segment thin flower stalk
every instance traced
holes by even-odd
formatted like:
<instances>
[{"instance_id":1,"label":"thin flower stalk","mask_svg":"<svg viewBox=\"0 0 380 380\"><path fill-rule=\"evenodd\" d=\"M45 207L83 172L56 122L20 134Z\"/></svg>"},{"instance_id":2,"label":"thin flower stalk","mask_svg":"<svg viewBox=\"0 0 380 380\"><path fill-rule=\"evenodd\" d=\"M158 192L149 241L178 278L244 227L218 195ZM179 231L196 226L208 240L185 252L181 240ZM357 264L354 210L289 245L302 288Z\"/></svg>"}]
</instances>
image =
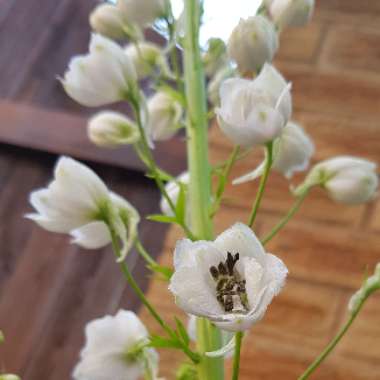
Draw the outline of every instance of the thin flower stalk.
<instances>
[{"instance_id":1,"label":"thin flower stalk","mask_svg":"<svg viewBox=\"0 0 380 380\"><path fill-rule=\"evenodd\" d=\"M235 349L233 365L233 371L232 380L238 380L239 378L240 363L241 351L242 339L243 341L244 333L242 332L237 332L235 335Z\"/></svg>"}]
</instances>

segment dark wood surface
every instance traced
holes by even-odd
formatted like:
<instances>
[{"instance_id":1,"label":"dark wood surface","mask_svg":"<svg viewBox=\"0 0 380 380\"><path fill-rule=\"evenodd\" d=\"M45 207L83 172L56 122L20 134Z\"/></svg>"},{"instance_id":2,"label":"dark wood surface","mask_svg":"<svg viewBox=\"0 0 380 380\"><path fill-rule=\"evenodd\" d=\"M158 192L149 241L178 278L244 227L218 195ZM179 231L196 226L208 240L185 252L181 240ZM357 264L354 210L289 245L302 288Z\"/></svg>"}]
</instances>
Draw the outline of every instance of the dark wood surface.
<instances>
[{"instance_id":1,"label":"dark wood surface","mask_svg":"<svg viewBox=\"0 0 380 380\"><path fill-rule=\"evenodd\" d=\"M85 251L69 244L68 237L47 233L22 217L30 210L27 201L30 191L47 183L58 154L68 154L84 160L104 178L111 189L125 196L144 214L157 212L158 194L150 181L143 176L141 165L130 150L103 151L88 144L85 135L86 119L96 110L80 107L65 95L56 79L56 75L62 75L72 54L87 52L89 33L87 20L89 11L97 2L93 0L7 0L0 4L0 250L0 329L4 330L8 341L0 347L0 368L21 374L25 380L68 380L83 341L83 328L87 321L123 307L137 309L139 303L126 287L109 249L98 252ZM243 350L242 380L295 380L334 334L346 317L346 304L351 294L360 283L367 264L372 268L380 259L380 205L377 201L364 206L347 208L329 201L322 191L315 191L281 236L269 244L269 249L284 259L291 272L286 289L271 306L264 320L246 338ZM319 0L314 21L305 29L288 30L281 38L281 51L275 63L294 84L294 118L302 123L315 140L317 148L316 160L343 153L356 154L380 162L379 140L380 78L378 71L380 38L380 6L376 0ZM377 295L366 306L359 320L330 359L313 378L321 380L378 380L380 371L380 299ZM258 222L258 234L264 234L291 205L285 180L274 174L270 180ZM238 187L228 186L228 198L216 220L216 233L238 220L245 221L256 187L255 182ZM173 227L165 241L165 226L144 221L140 227L143 241L156 257L164 246L161 262L171 265L174 242L182 233ZM179 140L157 147L157 155L161 165L177 174L185 165L183 142ZM164 282L153 281L147 294L170 322L178 312ZM218 163L229 155L230 146L215 127L211 132L211 160ZM171 352L162 352L162 374L171 378L176 364L182 357ZM143 287L147 286L147 273L135 253L127 258ZM259 152L249 160L238 164L235 175L241 174L252 168L259 159ZM144 310L140 315L153 331L157 331L154 323Z\"/></svg>"}]
</instances>

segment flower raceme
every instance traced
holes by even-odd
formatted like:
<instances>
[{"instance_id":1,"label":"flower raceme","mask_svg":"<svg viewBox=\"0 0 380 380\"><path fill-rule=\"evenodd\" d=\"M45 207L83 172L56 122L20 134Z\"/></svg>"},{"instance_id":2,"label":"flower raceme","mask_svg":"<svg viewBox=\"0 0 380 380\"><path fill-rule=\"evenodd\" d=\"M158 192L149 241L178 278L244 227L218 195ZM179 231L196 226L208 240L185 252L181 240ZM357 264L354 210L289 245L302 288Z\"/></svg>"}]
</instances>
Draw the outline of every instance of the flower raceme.
<instances>
[{"instance_id":1,"label":"flower raceme","mask_svg":"<svg viewBox=\"0 0 380 380\"><path fill-rule=\"evenodd\" d=\"M267 308L274 296L278 294L284 285L288 270L280 259L266 252L252 230L243 224L237 223L217 237L215 241L202 241L192 242L188 239L184 239L178 242L174 254L174 263L175 269L169 288L174 295L178 306L190 314L210 319L217 326L223 330L232 331L241 331L246 330L263 318Z\"/></svg>"},{"instance_id":2,"label":"flower raceme","mask_svg":"<svg viewBox=\"0 0 380 380\"><path fill-rule=\"evenodd\" d=\"M314 145L311 139L299 125L293 122L289 122L284 128L280 136L274 141L273 150L273 161L272 168L282 174L287 178L291 178L294 172L305 170L309 166L310 159L314 152ZM253 171L234 180L232 184L238 184L253 180L261 176L264 170L265 162L263 162Z\"/></svg>"},{"instance_id":3,"label":"flower raceme","mask_svg":"<svg viewBox=\"0 0 380 380\"><path fill-rule=\"evenodd\" d=\"M87 129L89 139L96 145L103 147L109 147L111 148L126 144L133 144L140 140L140 135L137 125L130 119L126 116L120 113L111 111L102 111L93 116L89 121Z\"/></svg>"},{"instance_id":4,"label":"flower raceme","mask_svg":"<svg viewBox=\"0 0 380 380\"><path fill-rule=\"evenodd\" d=\"M238 78L233 78L225 80L221 85L220 92L221 106L216 110L219 124L222 130L235 144L247 147L266 144L272 141L279 136L290 118L292 110L292 102L290 90L291 86L272 65L265 64L259 75L253 80Z\"/></svg>"},{"instance_id":5,"label":"flower raceme","mask_svg":"<svg viewBox=\"0 0 380 380\"><path fill-rule=\"evenodd\" d=\"M237 63L239 71L243 74L258 72L263 65L267 62L271 63L279 45L278 36L274 24L265 17L261 15L257 15L246 19L241 19L239 23L232 32L228 42L228 55Z\"/></svg>"},{"instance_id":6,"label":"flower raceme","mask_svg":"<svg viewBox=\"0 0 380 380\"><path fill-rule=\"evenodd\" d=\"M149 343L147 330L136 314L130 311L121 310L114 316L106 316L88 323L85 330L86 340L85 345L80 354L80 360L73 372L73 378L76 380L122 380L126 379L131 380L136 380L145 375L147 379L157 379L158 363L158 355L155 350L145 347Z\"/></svg>"},{"instance_id":7,"label":"flower raceme","mask_svg":"<svg viewBox=\"0 0 380 380\"><path fill-rule=\"evenodd\" d=\"M73 238L72 242L88 249L96 249L108 245L111 241L111 231L118 237L123 244L120 261L124 259L127 253L132 246L137 235L137 227L139 220L139 216L136 210L125 200L116 194L109 191L101 179L90 169L84 165L68 157L60 157L54 172L54 180L45 188L32 192L30 196L30 202L37 212L25 215L42 227L51 232L70 234Z\"/></svg>"},{"instance_id":8,"label":"flower raceme","mask_svg":"<svg viewBox=\"0 0 380 380\"><path fill-rule=\"evenodd\" d=\"M311 19L315 4L315 0L266 0L264 3L266 7L271 18L278 28L282 29L289 26L294 27L301 27L306 25Z\"/></svg>"},{"instance_id":9,"label":"flower raceme","mask_svg":"<svg viewBox=\"0 0 380 380\"><path fill-rule=\"evenodd\" d=\"M137 89L137 76L135 68L133 64L122 48L118 44L107 38L97 34L93 34L89 46L89 53L86 55L76 56L70 60L69 67L61 81L67 94L76 101L81 104L90 107L100 106L128 99L136 93Z\"/></svg>"},{"instance_id":10,"label":"flower raceme","mask_svg":"<svg viewBox=\"0 0 380 380\"><path fill-rule=\"evenodd\" d=\"M326 190L328 194L333 200L350 205L360 204L371 200L375 195L379 182L378 176L376 172L377 166L373 162L360 158L349 156L341 156L323 161L314 166L309 173L304 182L294 192L296 196L300 195L305 191L313 186L320 186Z\"/></svg>"}]
</instances>

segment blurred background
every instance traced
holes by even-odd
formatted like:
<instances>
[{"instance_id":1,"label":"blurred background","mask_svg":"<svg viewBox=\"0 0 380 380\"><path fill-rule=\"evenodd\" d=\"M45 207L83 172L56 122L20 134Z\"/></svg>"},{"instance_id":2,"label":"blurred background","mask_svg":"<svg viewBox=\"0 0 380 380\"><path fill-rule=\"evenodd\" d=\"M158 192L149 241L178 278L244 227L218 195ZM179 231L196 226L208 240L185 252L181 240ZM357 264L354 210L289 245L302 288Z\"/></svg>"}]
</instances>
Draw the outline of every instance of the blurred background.
<instances>
[{"instance_id":1,"label":"blurred background","mask_svg":"<svg viewBox=\"0 0 380 380\"><path fill-rule=\"evenodd\" d=\"M0 347L0 366L9 372L19 373L25 380L65 380L69 378L83 341L83 328L86 322L122 307L138 310L138 303L125 284L110 252L83 251L69 244L68 237L47 233L22 217L29 210L28 197L30 191L46 184L58 155L67 154L84 161L96 170L113 190L122 194L144 214L157 212L159 196L152 183L144 176L143 167L129 149L105 151L91 145L86 138L86 119L95 111L79 106L66 96L56 78L63 73L72 55L86 52L90 33L87 16L97 2L93 0L4 0L0 5L0 328L6 335L6 344ZM380 206L378 201L359 207L340 206L327 199L324 193L315 190L296 217L268 247L285 261L291 271L288 285L271 306L263 322L251 331L243 349L242 380L295 379L333 336L345 318L348 299L361 282L368 266L370 272L380 259ZM312 21L307 28L286 30L281 37L281 47L274 63L293 84L294 119L303 125L314 139L317 149L314 161L345 153L362 156L380 163L380 2L376 0L317 0L316 11ZM321 380L379 380L380 374L380 296L375 296L368 303L355 325L334 353L312 378ZM258 221L258 234L264 234L293 204L285 179L272 175ZM217 233L237 220L245 220L256 189L256 182L228 189L228 198L216 220ZM176 229L143 221L140 227L141 236L148 249L164 263L171 263L173 245L181 233ZM130 255L128 259L142 287L168 320L177 312L166 284L150 278L136 255ZM183 139L178 138L157 147L155 154L161 165L176 175L186 167ZM224 161L231 148L216 127L211 127L211 162ZM229 14L250 15L242 2L209 1L225 12L222 25L229 25ZM171 378L176 356L172 352L162 354L162 374ZM251 170L259 159L259 154L237 164L236 176ZM142 310L142 318L155 329L150 317ZM253 14L258 4L249 1Z\"/></svg>"}]
</instances>

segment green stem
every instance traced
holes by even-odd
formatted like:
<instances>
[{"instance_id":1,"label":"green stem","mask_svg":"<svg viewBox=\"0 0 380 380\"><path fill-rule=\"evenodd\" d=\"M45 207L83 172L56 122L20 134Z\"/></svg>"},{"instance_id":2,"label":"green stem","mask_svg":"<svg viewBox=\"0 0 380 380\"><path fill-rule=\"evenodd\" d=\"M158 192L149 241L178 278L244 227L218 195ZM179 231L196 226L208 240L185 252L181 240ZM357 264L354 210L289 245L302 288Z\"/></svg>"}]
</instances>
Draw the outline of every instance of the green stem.
<instances>
[{"instance_id":1,"label":"green stem","mask_svg":"<svg viewBox=\"0 0 380 380\"><path fill-rule=\"evenodd\" d=\"M143 126L140 113L140 106L138 100L130 100L134 110L135 117L140 134L141 138L142 152L138 147L137 150L143 161L148 167L151 172L159 189L161 193L168 203L170 208L175 216L176 214L176 208L172 200L168 194L166 190L165 186L161 178L160 172L156 165L155 161L153 157L149 146ZM192 240L196 240L196 238L185 222L181 222L180 224L183 229L188 237Z\"/></svg>"},{"instance_id":2,"label":"green stem","mask_svg":"<svg viewBox=\"0 0 380 380\"><path fill-rule=\"evenodd\" d=\"M238 380L239 376L240 362L240 357L242 340L244 336L244 332L237 332L235 335L235 349L233 367L233 371L232 380Z\"/></svg>"},{"instance_id":3,"label":"green stem","mask_svg":"<svg viewBox=\"0 0 380 380\"><path fill-rule=\"evenodd\" d=\"M211 216L214 216L220 207L220 206L222 199L223 194L225 190L226 184L232 168L237 159L240 150L240 146L236 146L233 150L224 168L222 175L220 176L218 185L215 196L215 201L212 209Z\"/></svg>"},{"instance_id":4,"label":"green stem","mask_svg":"<svg viewBox=\"0 0 380 380\"><path fill-rule=\"evenodd\" d=\"M365 300L364 298L361 303L357 307L355 311L353 312L348 320L335 337L328 345L325 349L317 358L308 368L297 380L304 380L308 379L311 374L316 370L325 359L333 350L343 337L349 329L352 324L358 315L364 304Z\"/></svg>"},{"instance_id":5,"label":"green stem","mask_svg":"<svg viewBox=\"0 0 380 380\"><path fill-rule=\"evenodd\" d=\"M256 218L261 202L269 175L270 171L273 161L273 142L271 142L267 144L267 152L265 164L264 172L261 178L258 191L256 197L255 201L252 208L248 223L249 226L252 227Z\"/></svg>"},{"instance_id":6,"label":"green stem","mask_svg":"<svg viewBox=\"0 0 380 380\"><path fill-rule=\"evenodd\" d=\"M208 153L208 132L207 103L205 79L199 43L199 34L201 11L201 2L197 0L185 0L185 7L184 67L185 89L187 104L187 141L188 163L190 174L189 192L191 212L191 227L196 236L201 239L209 240L213 239L213 230L212 221L209 215L211 199L211 177ZM201 354L219 349L222 345L222 339L220 331L207 320L200 318L197 321L197 344L198 350ZM201 361L197 367L199 380L222 380L224 376L223 358L210 358L203 355Z\"/></svg>"},{"instance_id":7,"label":"green stem","mask_svg":"<svg viewBox=\"0 0 380 380\"><path fill-rule=\"evenodd\" d=\"M283 218L261 241L263 245L270 241L288 222L294 215L299 209L306 197L308 193L308 190L302 193L295 202L291 209L288 212Z\"/></svg>"},{"instance_id":8,"label":"green stem","mask_svg":"<svg viewBox=\"0 0 380 380\"><path fill-rule=\"evenodd\" d=\"M141 239L136 239L135 246L137 250L142 257L146 262L149 265L153 266L157 266L159 265L150 255L146 250L141 241L139 240Z\"/></svg>"},{"instance_id":9,"label":"green stem","mask_svg":"<svg viewBox=\"0 0 380 380\"><path fill-rule=\"evenodd\" d=\"M160 316L153 306L148 300L143 292L135 280L126 263L121 261L120 266L123 274L128 283L131 287L142 303L147 309L156 321L171 338L175 333L172 329ZM117 236L114 231L110 229L112 245L116 258L121 258L120 249ZM181 348L186 355L195 363L199 361L198 355L190 350L186 345L182 344Z\"/></svg>"}]
</instances>

